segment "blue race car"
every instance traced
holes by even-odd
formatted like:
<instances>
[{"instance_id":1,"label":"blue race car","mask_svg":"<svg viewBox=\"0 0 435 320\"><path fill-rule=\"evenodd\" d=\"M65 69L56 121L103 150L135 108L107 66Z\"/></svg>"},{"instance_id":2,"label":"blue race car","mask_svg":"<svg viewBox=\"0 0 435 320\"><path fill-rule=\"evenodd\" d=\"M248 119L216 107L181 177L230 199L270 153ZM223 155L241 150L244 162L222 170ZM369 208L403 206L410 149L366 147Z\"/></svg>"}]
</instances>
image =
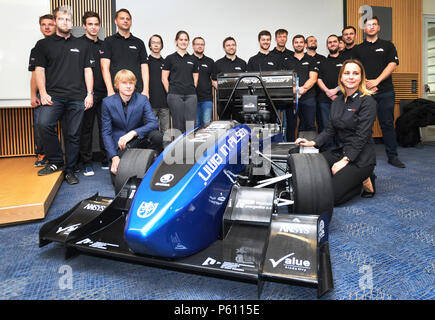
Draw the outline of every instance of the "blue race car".
<instances>
[{"instance_id":1,"label":"blue race car","mask_svg":"<svg viewBox=\"0 0 435 320\"><path fill-rule=\"evenodd\" d=\"M328 239L328 225L333 213L332 193L329 169L322 155L283 141L282 127L277 110L265 84L268 80L275 85L284 76L295 78L293 73L274 73L270 74L224 75L218 78L222 86L234 78L237 82L229 95L222 89L225 105L220 108L222 117L230 105L234 117L243 121L220 120L192 130L178 137L156 157L152 150L129 149L122 157L115 185L116 198L101 197L97 194L79 203L65 214L43 225L40 231L40 247L54 241L62 243L67 247L67 257L81 252L183 271L254 282L261 288L264 280L276 281L318 287L318 297L331 290L333 285ZM258 79L244 84L249 94L236 97L237 88L244 79ZM242 103L238 114L234 114L238 101ZM265 96L269 100L269 104L257 99ZM262 92L253 100L254 93Z\"/></svg>"}]
</instances>

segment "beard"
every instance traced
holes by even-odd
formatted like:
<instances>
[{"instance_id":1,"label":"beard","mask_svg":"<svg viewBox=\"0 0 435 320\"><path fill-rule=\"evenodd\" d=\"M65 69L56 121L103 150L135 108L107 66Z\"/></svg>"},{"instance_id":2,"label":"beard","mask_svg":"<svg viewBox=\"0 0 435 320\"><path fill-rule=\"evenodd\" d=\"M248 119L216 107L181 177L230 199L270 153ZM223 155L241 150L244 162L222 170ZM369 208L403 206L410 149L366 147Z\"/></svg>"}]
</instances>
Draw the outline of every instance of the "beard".
<instances>
[{"instance_id":1,"label":"beard","mask_svg":"<svg viewBox=\"0 0 435 320\"><path fill-rule=\"evenodd\" d=\"M317 46L312 46L310 47L306 47L310 50L316 51L317 50Z\"/></svg>"},{"instance_id":2,"label":"beard","mask_svg":"<svg viewBox=\"0 0 435 320\"><path fill-rule=\"evenodd\" d=\"M337 49L328 49L330 54L336 54L339 50L339 48L335 48Z\"/></svg>"}]
</instances>

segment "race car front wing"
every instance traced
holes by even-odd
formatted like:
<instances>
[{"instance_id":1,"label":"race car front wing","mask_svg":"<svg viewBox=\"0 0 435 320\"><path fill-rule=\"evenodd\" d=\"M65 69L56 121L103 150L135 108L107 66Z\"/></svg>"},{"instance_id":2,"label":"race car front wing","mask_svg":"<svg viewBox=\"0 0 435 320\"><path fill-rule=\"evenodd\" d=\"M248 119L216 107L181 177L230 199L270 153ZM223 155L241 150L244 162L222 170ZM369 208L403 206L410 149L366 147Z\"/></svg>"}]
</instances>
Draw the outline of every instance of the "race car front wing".
<instances>
[{"instance_id":1,"label":"race car front wing","mask_svg":"<svg viewBox=\"0 0 435 320\"><path fill-rule=\"evenodd\" d=\"M274 202L276 198L274 189L257 189L238 187L233 187L223 219L221 237L207 248L195 254L182 258L172 259L134 254L129 248L123 238L126 217L138 184L137 178L130 178L121 191L114 199L95 195L81 202L62 216L45 224L40 230L39 242L40 248L51 242L61 242L66 248L66 258L70 258L80 253L88 254L137 263L145 265L253 283L257 284L259 298L265 281L280 282L317 288L317 295L320 297L333 289L333 281L328 240L328 211L321 215L300 215L277 211ZM177 242L176 237L172 241Z\"/></svg>"}]
</instances>

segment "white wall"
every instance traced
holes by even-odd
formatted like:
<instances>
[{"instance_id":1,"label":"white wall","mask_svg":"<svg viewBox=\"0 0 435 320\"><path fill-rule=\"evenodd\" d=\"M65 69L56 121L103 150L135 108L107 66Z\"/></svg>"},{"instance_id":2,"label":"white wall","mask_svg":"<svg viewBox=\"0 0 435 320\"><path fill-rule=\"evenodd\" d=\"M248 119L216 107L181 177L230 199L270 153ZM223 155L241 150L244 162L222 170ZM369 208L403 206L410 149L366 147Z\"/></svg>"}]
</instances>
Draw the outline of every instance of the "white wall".
<instances>
[{"instance_id":1,"label":"white wall","mask_svg":"<svg viewBox=\"0 0 435 320\"><path fill-rule=\"evenodd\" d=\"M30 51L38 40L42 38L39 28L39 16L50 13L49 0L0 0L0 11L2 14L0 21L1 38L0 45L0 106L30 106L30 72L27 71L29 59Z\"/></svg>"},{"instance_id":2,"label":"white wall","mask_svg":"<svg viewBox=\"0 0 435 320\"><path fill-rule=\"evenodd\" d=\"M259 51L257 36L262 29L270 30L274 40L274 31L279 28L286 28L289 32L289 38L288 47L291 48L291 39L293 35L302 34L306 36L313 35L317 37L319 42L319 53L326 54L326 38L333 33L341 33L343 25L343 0L311 0L307 1L285 0L225 0L211 1L189 0L180 1L174 0L160 1L116 0L117 9L124 8L128 9L132 15L132 33L142 39L147 46L149 37L156 33L162 36L165 47L161 53L165 56L176 51L174 41L175 35L178 30L184 30L188 32L191 40L196 36L202 36L206 42L205 54L216 60L223 56L222 42L225 37L232 36L236 39L238 46L238 55L246 61ZM271 50L276 42L272 41Z\"/></svg>"},{"instance_id":3,"label":"white wall","mask_svg":"<svg viewBox=\"0 0 435 320\"><path fill-rule=\"evenodd\" d=\"M219 0L215 1L185 0L146 1L140 0L116 0L117 8L128 8L133 17L132 32L147 44L150 36L156 32L164 38L165 47L162 53L165 56L175 51L174 38L177 31L182 29L188 32L192 40L196 36L203 36L206 41L206 54L216 60L223 56L222 43L224 38L231 35L238 41L238 55L246 61L258 52L257 33L265 28L273 34L276 29L285 27L289 32L289 47L291 47L291 37L296 34L315 35L319 41L319 53L326 54L325 42L328 35L335 33L340 33L343 26L343 0L311 0L307 1L285 0ZM30 106L30 91L29 86L30 74L27 70L30 50L42 36L39 30L38 17L49 12L50 0L0 0L0 11L2 15L0 26L2 33L0 44L0 106ZM271 47L275 46L274 40Z\"/></svg>"},{"instance_id":4,"label":"white wall","mask_svg":"<svg viewBox=\"0 0 435 320\"><path fill-rule=\"evenodd\" d=\"M433 0L423 0L423 14L435 14L435 1Z\"/></svg>"}]
</instances>

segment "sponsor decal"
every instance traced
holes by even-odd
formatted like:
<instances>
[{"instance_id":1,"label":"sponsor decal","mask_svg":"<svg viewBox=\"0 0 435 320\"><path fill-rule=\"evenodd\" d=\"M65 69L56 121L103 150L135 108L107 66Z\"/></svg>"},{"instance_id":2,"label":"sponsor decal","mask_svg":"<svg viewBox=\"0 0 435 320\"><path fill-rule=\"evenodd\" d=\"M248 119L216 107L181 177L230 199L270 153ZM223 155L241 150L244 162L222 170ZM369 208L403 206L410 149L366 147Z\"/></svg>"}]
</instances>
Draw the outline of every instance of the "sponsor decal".
<instances>
[{"instance_id":1,"label":"sponsor decal","mask_svg":"<svg viewBox=\"0 0 435 320\"><path fill-rule=\"evenodd\" d=\"M200 65L203 67L208 68L208 65L204 64Z\"/></svg>"},{"instance_id":2,"label":"sponsor decal","mask_svg":"<svg viewBox=\"0 0 435 320\"><path fill-rule=\"evenodd\" d=\"M95 204L91 203L89 203L83 207L84 210L97 211L101 212L105 210L106 206L102 205Z\"/></svg>"},{"instance_id":3,"label":"sponsor decal","mask_svg":"<svg viewBox=\"0 0 435 320\"><path fill-rule=\"evenodd\" d=\"M344 65L341 63L339 64L337 64L336 67L342 67Z\"/></svg>"},{"instance_id":4,"label":"sponsor decal","mask_svg":"<svg viewBox=\"0 0 435 320\"><path fill-rule=\"evenodd\" d=\"M201 169L198 175L202 178L204 182L207 182L215 171L216 171L220 164L224 163L224 157L228 156L230 153L245 136L249 134L247 130L242 128L235 132L235 134L228 138L226 143L220 147L219 151L212 156Z\"/></svg>"},{"instance_id":5,"label":"sponsor decal","mask_svg":"<svg viewBox=\"0 0 435 320\"><path fill-rule=\"evenodd\" d=\"M268 65L274 65L274 63L272 62L268 62Z\"/></svg>"},{"instance_id":6,"label":"sponsor decal","mask_svg":"<svg viewBox=\"0 0 435 320\"><path fill-rule=\"evenodd\" d=\"M136 49L137 51L137 47L135 46L129 46L130 49Z\"/></svg>"},{"instance_id":7,"label":"sponsor decal","mask_svg":"<svg viewBox=\"0 0 435 320\"><path fill-rule=\"evenodd\" d=\"M296 218L291 221L294 223L282 223L280 226L280 230L278 231L282 233L301 234L309 234L309 230L304 224L300 224L300 220Z\"/></svg>"},{"instance_id":8,"label":"sponsor decal","mask_svg":"<svg viewBox=\"0 0 435 320\"><path fill-rule=\"evenodd\" d=\"M68 235L72 232L76 230L82 224L80 223L63 228L61 227L60 226L56 232L56 234L63 233L64 235Z\"/></svg>"},{"instance_id":9,"label":"sponsor decal","mask_svg":"<svg viewBox=\"0 0 435 320\"><path fill-rule=\"evenodd\" d=\"M237 70L241 70L241 67L236 67L233 69Z\"/></svg>"},{"instance_id":10,"label":"sponsor decal","mask_svg":"<svg viewBox=\"0 0 435 320\"><path fill-rule=\"evenodd\" d=\"M71 52L80 52L79 49L75 48L70 49Z\"/></svg>"},{"instance_id":11,"label":"sponsor decal","mask_svg":"<svg viewBox=\"0 0 435 320\"><path fill-rule=\"evenodd\" d=\"M137 211L137 216L140 218L146 218L152 215L156 210L159 204L160 203L155 203L151 201L149 202L142 202L139 207Z\"/></svg>"},{"instance_id":12,"label":"sponsor decal","mask_svg":"<svg viewBox=\"0 0 435 320\"><path fill-rule=\"evenodd\" d=\"M302 65L309 65L309 62L303 62Z\"/></svg>"},{"instance_id":13,"label":"sponsor decal","mask_svg":"<svg viewBox=\"0 0 435 320\"><path fill-rule=\"evenodd\" d=\"M379 49L374 50L377 52L384 52L384 49L383 48L379 48Z\"/></svg>"},{"instance_id":14,"label":"sponsor decal","mask_svg":"<svg viewBox=\"0 0 435 320\"><path fill-rule=\"evenodd\" d=\"M347 111L351 112L355 112L357 110L354 108L348 108Z\"/></svg>"},{"instance_id":15,"label":"sponsor decal","mask_svg":"<svg viewBox=\"0 0 435 320\"><path fill-rule=\"evenodd\" d=\"M190 61L187 61L187 64L189 64L193 65L194 63Z\"/></svg>"},{"instance_id":16,"label":"sponsor decal","mask_svg":"<svg viewBox=\"0 0 435 320\"><path fill-rule=\"evenodd\" d=\"M238 263L236 262L231 262L227 261L221 262L211 257L209 257L201 264L204 266L219 266L220 269L238 271L244 272L245 271L242 267L255 268L255 265Z\"/></svg>"},{"instance_id":17,"label":"sponsor decal","mask_svg":"<svg viewBox=\"0 0 435 320\"><path fill-rule=\"evenodd\" d=\"M282 262L284 267L284 268L290 270L306 272L307 270L311 269L311 263L309 260L299 259L294 256L294 253L290 253L286 255L275 261L274 259L268 259L271 263L273 268L275 268L281 264Z\"/></svg>"},{"instance_id":18,"label":"sponsor decal","mask_svg":"<svg viewBox=\"0 0 435 320\"><path fill-rule=\"evenodd\" d=\"M324 220L320 220L318 228L318 241L319 243L321 239L325 236L325 231L324 229L325 225Z\"/></svg>"},{"instance_id":19,"label":"sponsor decal","mask_svg":"<svg viewBox=\"0 0 435 320\"><path fill-rule=\"evenodd\" d=\"M209 257L201 264L204 266L219 264L221 264L221 263L214 259L210 257Z\"/></svg>"},{"instance_id":20,"label":"sponsor decal","mask_svg":"<svg viewBox=\"0 0 435 320\"><path fill-rule=\"evenodd\" d=\"M164 174L164 175L160 177L160 182L156 182L155 184L156 186L160 186L169 187L170 185L169 183L174 179L174 175L169 173L168 174Z\"/></svg>"},{"instance_id":21,"label":"sponsor decal","mask_svg":"<svg viewBox=\"0 0 435 320\"><path fill-rule=\"evenodd\" d=\"M119 247L119 245L102 242L99 241L95 242L88 238L87 237L86 239L76 242L76 244L81 245L87 245L90 247L98 249L106 250L109 248L107 248L108 246L113 247Z\"/></svg>"}]
</instances>

